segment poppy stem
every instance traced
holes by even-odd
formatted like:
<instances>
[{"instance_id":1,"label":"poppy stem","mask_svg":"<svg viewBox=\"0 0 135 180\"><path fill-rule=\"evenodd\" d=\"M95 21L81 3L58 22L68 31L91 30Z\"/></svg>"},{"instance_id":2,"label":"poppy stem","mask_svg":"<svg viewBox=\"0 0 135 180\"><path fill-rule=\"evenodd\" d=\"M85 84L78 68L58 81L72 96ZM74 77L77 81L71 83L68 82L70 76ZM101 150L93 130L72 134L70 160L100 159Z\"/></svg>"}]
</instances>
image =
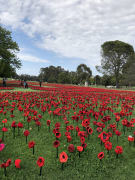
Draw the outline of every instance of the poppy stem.
<instances>
[{"instance_id":1,"label":"poppy stem","mask_svg":"<svg viewBox=\"0 0 135 180\"><path fill-rule=\"evenodd\" d=\"M26 145L27 143L27 135L26 137Z\"/></svg>"},{"instance_id":2,"label":"poppy stem","mask_svg":"<svg viewBox=\"0 0 135 180\"><path fill-rule=\"evenodd\" d=\"M118 154L116 154L116 158L118 158Z\"/></svg>"},{"instance_id":3,"label":"poppy stem","mask_svg":"<svg viewBox=\"0 0 135 180\"><path fill-rule=\"evenodd\" d=\"M13 137L15 140L15 127L13 127Z\"/></svg>"},{"instance_id":4,"label":"poppy stem","mask_svg":"<svg viewBox=\"0 0 135 180\"><path fill-rule=\"evenodd\" d=\"M100 143L101 145L102 147L102 139Z\"/></svg>"},{"instance_id":5,"label":"poppy stem","mask_svg":"<svg viewBox=\"0 0 135 180\"><path fill-rule=\"evenodd\" d=\"M42 173L42 167L40 167L40 175L39 173L40 177Z\"/></svg>"},{"instance_id":6,"label":"poppy stem","mask_svg":"<svg viewBox=\"0 0 135 180\"><path fill-rule=\"evenodd\" d=\"M50 125L48 127L49 129L49 133L50 131Z\"/></svg>"},{"instance_id":7,"label":"poppy stem","mask_svg":"<svg viewBox=\"0 0 135 180\"><path fill-rule=\"evenodd\" d=\"M80 157L80 150L79 152L79 159Z\"/></svg>"},{"instance_id":8,"label":"poppy stem","mask_svg":"<svg viewBox=\"0 0 135 180\"><path fill-rule=\"evenodd\" d=\"M61 168L63 171L64 167L64 163L63 162Z\"/></svg>"},{"instance_id":9,"label":"poppy stem","mask_svg":"<svg viewBox=\"0 0 135 180\"><path fill-rule=\"evenodd\" d=\"M58 147L55 149L57 149L56 156L57 159L58 157Z\"/></svg>"},{"instance_id":10,"label":"poppy stem","mask_svg":"<svg viewBox=\"0 0 135 180\"><path fill-rule=\"evenodd\" d=\"M4 130L2 133L2 139L4 142Z\"/></svg>"},{"instance_id":11,"label":"poppy stem","mask_svg":"<svg viewBox=\"0 0 135 180\"><path fill-rule=\"evenodd\" d=\"M124 136L125 134L125 126L123 126Z\"/></svg>"},{"instance_id":12,"label":"poppy stem","mask_svg":"<svg viewBox=\"0 0 135 180\"><path fill-rule=\"evenodd\" d=\"M34 154L34 145L33 147L33 156Z\"/></svg>"},{"instance_id":13,"label":"poppy stem","mask_svg":"<svg viewBox=\"0 0 135 180\"><path fill-rule=\"evenodd\" d=\"M4 174L6 177L7 174L6 167L4 167Z\"/></svg>"}]
</instances>

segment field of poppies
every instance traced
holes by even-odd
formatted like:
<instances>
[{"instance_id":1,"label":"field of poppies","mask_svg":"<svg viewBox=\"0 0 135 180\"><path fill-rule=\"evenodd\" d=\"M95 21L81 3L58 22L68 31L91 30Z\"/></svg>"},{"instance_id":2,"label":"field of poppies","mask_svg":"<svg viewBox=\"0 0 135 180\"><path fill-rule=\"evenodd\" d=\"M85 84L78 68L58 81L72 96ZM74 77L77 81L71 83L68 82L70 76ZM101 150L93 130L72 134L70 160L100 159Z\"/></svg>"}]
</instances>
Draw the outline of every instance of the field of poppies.
<instances>
[{"instance_id":1,"label":"field of poppies","mask_svg":"<svg viewBox=\"0 0 135 180\"><path fill-rule=\"evenodd\" d=\"M46 84L42 87L35 83L29 83L29 87L36 91L26 92L5 90L0 92L0 175L0 179L18 179L31 179L64 180L79 179L106 179L131 180L135 178L135 173L134 169L135 161L135 130L134 126L135 122L135 115L134 111L135 105L135 92L129 91L109 90L105 89L54 84Z\"/></svg>"}]
</instances>

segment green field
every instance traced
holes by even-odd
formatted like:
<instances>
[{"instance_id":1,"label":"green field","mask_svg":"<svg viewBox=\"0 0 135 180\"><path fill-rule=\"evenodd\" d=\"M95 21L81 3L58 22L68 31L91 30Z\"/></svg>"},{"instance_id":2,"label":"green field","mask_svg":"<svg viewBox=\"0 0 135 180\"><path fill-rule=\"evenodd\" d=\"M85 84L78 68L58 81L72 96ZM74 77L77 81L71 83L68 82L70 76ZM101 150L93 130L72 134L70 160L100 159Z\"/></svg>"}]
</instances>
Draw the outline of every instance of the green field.
<instances>
[{"instance_id":1,"label":"green field","mask_svg":"<svg viewBox=\"0 0 135 180\"><path fill-rule=\"evenodd\" d=\"M96 131L95 127L92 123L94 119L91 115L90 126L93 130L93 134L86 138L87 148L81 153L81 157L79 159L78 153L76 147L80 145L80 139L76 135L76 130L71 131L72 141L68 143L65 137L65 125L62 117L55 116L47 114L49 112L42 113L41 107L35 106L29 108L38 112L38 114L42 114L41 122L41 126L38 130L34 120L31 121L29 127L26 118L24 120L23 112L19 112L16 105L15 109L13 113L16 116L12 119L10 116L10 112L11 106L10 105L5 108L7 112L6 116L0 113L0 120L7 118L8 121L6 125L9 131L4 133L4 137L5 149L0 152L0 162L11 158L12 162L10 167L7 167L7 177L4 176L4 170L5 169L1 168L0 173L0 179L18 180L25 179L31 179L35 180L39 179L52 180L70 180L74 179L76 180L80 179L93 180L111 179L112 180L126 180L128 179L133 180L135 177L135 173L134 168L135 162L134 157L135 151L135 147L132 142L130 146L127 139L129 134L133 136L134 128L128 128L124 136L122 124L119 124L119 131L123 132L119 139L118 143L116 135L110 138L110 142L112 142L113 146L112 150L108 153L103 144L101 146L100 140ZM68 155L68 161L64 165L64 170L61 169L61 164L56 156L56 150L53 146L53 143L56 139L52 131L55 126L56 121L61 123L60 130L61 134L59 152L65 151ZM32 154L32 149L28 149L28 144L26 144L25 137L23 133L25 129L29 129L30 133L28 137L28 142L32 140L36 142L35 149L35 155ZM24 127L20 131L18 135L18 128L15 129L15 140L13 137L13 130L10 123L14 120L17 122L22 122ZM75 128L78 124L82 131L83 129L80 123L74 122L71 117L74 113L74 109L70 109L70 115L66 114L69 125L73 125ZM36 163L37 159L41 156L45 158L45 164L42 171L42 176L39 176L39 168ZM123 146L123 154L119 155L118 160L114 150L117 145ZM21 169L16 169L14 165L15 159L21 159ZM75 152L69 153L67 149L69 144L74 144L75 148ZM105 153L105 157L101 161L97 158L97 154L102 151ZM34 97L38 96L41 98L35 98L37 105L39 100L43 99L45 104L45 96L44 98L34 91L31 93L36 93ZM111 119L111 123L114 123L115 121L114 115L110 112L104 114L106 115L110 115ZM51 131L49 132L46 122L49 118L51 121ZM116 111L118 113L121 109L121 101ZM18 100L9 100L9 105L13 102L18 103ZM11 97L17 95L17 92L11 91L12 93ZM58 96L54 101L57 102L62 98ZM98 106L93 110L97 111L100 105L98 102ZM24 89L15 88L15 90L24 91ZM56 109L53 105L50 110L53 111ZM77 106L76 113L77 113L81 110ZM104 129L107 133L107 123ZM31 89L28 89L28 94L30 94ZM61 102L58 107L63 107ZM25 102L28 103L27 99L26 97ZM87 101L84 101L83 104L87 103ZM2 131L0 135L2 138ZM29 114L33 117L32 113ZM134 117L135 113L131 116ZM23 103L22 105L23 109L24 107ZM1 128L3 126L1 122Z\"/></svg>"}]
</instances>

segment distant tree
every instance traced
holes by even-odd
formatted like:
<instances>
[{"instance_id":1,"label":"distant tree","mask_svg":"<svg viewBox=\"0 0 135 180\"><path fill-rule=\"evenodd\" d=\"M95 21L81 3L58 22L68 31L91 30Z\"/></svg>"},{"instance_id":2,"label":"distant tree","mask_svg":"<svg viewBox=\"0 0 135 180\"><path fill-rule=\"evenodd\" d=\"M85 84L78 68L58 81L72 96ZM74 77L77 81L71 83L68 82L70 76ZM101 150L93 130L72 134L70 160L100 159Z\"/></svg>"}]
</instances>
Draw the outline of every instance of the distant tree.
<instances>
[{"instance_id":1,"label":"distant tree","mask_svg":"<svg viewBox=\"0 0 135 180\"><path fill-rule=\"evenodd\" d=\"M40 70L39 78L43 80L44 81L51 83L57 83L58 81L58 77L60 73L66 71L62 68L60 67L62 66L56 66L58 67L52 66L48 66L50 67L42 68Z\"/></svg>"},{"instance_id":2,"label":"distant tree","mask_svg":"<svg viewBox=\"0 0 135 180\"><path fill-rule=\"evenodd\" d=\"M133 56L130 56L126 64L125 65L123 72L124 73L123 78L122 84L123 83L125 83L123 84L127 86L131 85L129 86L134 85L135 85L135 54L131 55Z\"/></svg>"},{"instance_id":3,"label":"distant tree","mask_svg":"<svg viewBox=\"0 0 135 180\"><path fill-rule=\"evenodd\" d=\"M101 79L102 83L102 85L106 86L105 87L109 85L115 86L116 82L114 76L104 75L103 75Z\"/></svg>"},{"instance_id":4,"label":"distant tree","mask_svg":"<svg viewBox=\"0 0 135 180\"><path fill-rule=\"evenodd\" d=\"M92 72L90 68L86 65L84 64L80 64L77 68L77 72L76 70L78 78L78 81L81 85L82 81L84 84L84 80L85 81L89 82L90 80L91 75L92 77Z\"/></svg>"},{"instance_id":5,"label":"distant tree","mask_svg":"<svg viewBox=\"0 0 135 180\"><path fill-rule=\"evenodd\" d=\"M18 44L14 41L13 41L11 36L11 32L0 26L0 76L3 77L10 77L14 75L16 70L16 68L20 68L21 67L21 63L19 59L17 58L16 54L19 50Z\"/></svg>"},{"instance_id":6,"label":"distant tree","mask_svg":"<svg viewBox=\"0 0 135 180\"><path fill-rule=\"evenodd\" d=\"M76 86L79 82L78 83L77 73L73 71L72 70L69 74L70 78L70 83L72 84L76 84Z\"/></svg>"},{"instance_id":7,"label":"distant tree","mask_svg":"<svg viewBox=\"0 0 135 180\"><path fill-rule=\"evenodd\" d=\"M101 62L101 66L98 66L96 67L98 71L104 74L109 75L114 75L116 80L116 85L117 89L119 87L120 75L121 75L125 64L126 64L127 60L134 52L134 50L132 46L124 42L116 40L117 41L111 41L105 42L105 43L101 45L101 55L102 57Z\"/></svg>"},{"instance_id":8,"label":"distant tree","mask_svg":"<svg viewBox=\"0 0 135 180\"><path fill-rule=\"evenodd\" d=\"M18 75L17 78L21 80L32 81L39 81L39 77L37 76L25 74L20 74L22 75Z\"/></svg>"},{"instance_id":9,"label":"distant tree","mask_svg":"<svg viewBox=\"0 0 135 180\"><path fill-rule=\"evenodd\" d=\"M94 77L95 85L100 85L101 83L101 77L98 75L97 75Z\"/></svg>"},{"instance_id":10,"label":"distant tree","mask_svg":"<svg viewBox=\"0 0 135 180\"><path fill-rule=\"evenodd\" d=\"M58 83L69 84L71 83L70 75L68 71L64 71L64 72L59 73L58 78Z\"/></svg>"}]
</instances>

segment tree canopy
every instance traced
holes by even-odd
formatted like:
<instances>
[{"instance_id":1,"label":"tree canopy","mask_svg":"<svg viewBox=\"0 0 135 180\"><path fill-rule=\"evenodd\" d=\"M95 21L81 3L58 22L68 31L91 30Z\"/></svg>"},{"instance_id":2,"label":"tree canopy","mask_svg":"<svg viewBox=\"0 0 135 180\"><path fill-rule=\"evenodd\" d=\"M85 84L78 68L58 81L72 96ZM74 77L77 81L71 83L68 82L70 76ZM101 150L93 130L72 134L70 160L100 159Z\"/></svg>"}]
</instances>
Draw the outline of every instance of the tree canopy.
<instances>
[{"instance_id":1,"label":"tree canopy","mask_svg":"<svg viewBox=\"0 0 135 180\"><path fill-rule=\"evenodd\" d=\"M124 72L123 79L124 84L129 85L135 85L135 54L131 55L133 56L130 56L126 64L125 65L123 72L123 74Z\"/></svg>"},{"instance_id":2,"label":"tree canopy","mask_svg":"<svg viewBox=\"0 0 135 180\"><path fill-rule=\"evenodd\" d=\"M77 68L78 81L81 83L83 82L81 81L88 81L89 82L91 75L92 77L92 72L90 68L85 64L80 64Z\"/></svg>"},{"instance_id":3,"label":"tree canopy","mask_svg":"<svg viewBox=\"0 0 135 180\"><path fill-rule=\"evenodd\" d=\"M17 58L16 54L19 50L18 44L14 41L13 41L11 36L11 32L0 26L0 76L3 77L10 77L15 74L16 70L16 68L20 68L21 67L21 63L19 59Z\"/></svg>"},{"instance_id":4,"label":"tree canopy","mask_svg":"<svg viewBox=\"0 0 135 180\"><path fill-rule=\"evenodd\" d=\"M132 46L131 45L121 41L115 40L117 41L108 41L101 45L101 54L102 58L101 61L101 66L98 66L96 67L98 71L104 74L109 75L115 76L116 82L116 87L119 87L119 84L120 76L122 73L124 66L126 63L128 59L134 52L134 50Z\"/></svg>"},{"instance_id":5,"label":"tree canopy","mask_svg":"<svg viewBox=\"0 0 135 180\"><path fill-rule=\"evenodd\" d=\"M80 64L77 68L77 70L76 71L72 71L70 72L66 70L60 66L54 67L56 66L51 66L43 68L40 69L39 79L42 79L40 80L45 81L51 83L58 83L71 84L75 84L84 83L84 81L89 81L90 78L92 73L89 67L88 67L84 64Z\"/></svg>"}]
</instances>

